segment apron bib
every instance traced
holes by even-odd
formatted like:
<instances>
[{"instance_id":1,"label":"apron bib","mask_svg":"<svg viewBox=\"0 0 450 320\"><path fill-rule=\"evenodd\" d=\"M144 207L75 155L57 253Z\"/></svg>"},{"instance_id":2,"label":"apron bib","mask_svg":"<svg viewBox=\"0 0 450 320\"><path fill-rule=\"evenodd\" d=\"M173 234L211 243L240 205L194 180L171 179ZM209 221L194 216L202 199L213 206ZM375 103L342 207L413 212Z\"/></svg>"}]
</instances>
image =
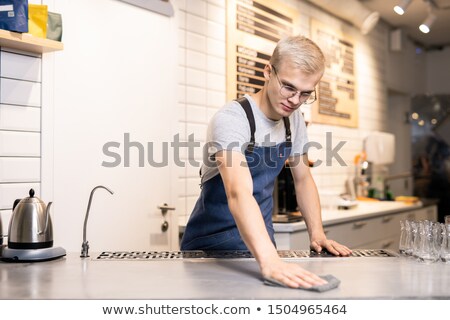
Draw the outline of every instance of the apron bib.
<instances>
[{"instance_id":1,"label":"apron bib","mask_svg":"<svg viewBox=\"0 0 450 320\"><path fill-rule=\"evenodd\" d=\"M248 250L240 235L233 217L229 209L223 182L220 174L218 174L202 184L202 190L187 224L181 243L181 250ZM260 208L268 234L275 246L274 231L272 222L273 200L273 191L275 179L281 171L291 151L291 137L289 119L283 118L286 131L286 141L274 146L266 147L256 147L254 138L255 126L254 116L247 98L237 100L245 110L251 129L251 140L245 152L246 158L253 182L253 195Z\"/></svg>"}]
</instances>

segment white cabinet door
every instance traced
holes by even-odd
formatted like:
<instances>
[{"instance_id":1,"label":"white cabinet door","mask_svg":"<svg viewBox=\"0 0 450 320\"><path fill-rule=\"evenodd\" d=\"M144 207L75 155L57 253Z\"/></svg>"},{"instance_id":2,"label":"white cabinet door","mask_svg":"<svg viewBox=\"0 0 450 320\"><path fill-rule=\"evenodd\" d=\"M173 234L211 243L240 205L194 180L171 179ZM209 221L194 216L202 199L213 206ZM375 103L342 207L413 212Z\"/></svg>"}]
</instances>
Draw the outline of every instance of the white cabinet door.
<instances>
[{"instance_id":1,"label":"white cabinet door","mask_svg":"<svg viewBox=\"0 0 450 320\"><path fill-rule=\"evenodd\" d=\"M53 159L48 159L49 154L43 154L44 168L49 161L54 164L53 182L43 175L43 189L48 197L44 201L54 200L54 221L55 245L60 245L70 251L79 251L81 247L83 222L91 189L99 184L114 190L114 196L99 188L94 195L88 222L87 237L91 252L127 250L166 250L178 248L178 221L175 210L167 213L169 228L165 233L161 228L164 220L157 206L163 202L174 206L177 196L176 183L177 171L173 163L171 143L177 128L177 30L175 20L122 2L104 0L92 1L88 0L72 1L56 1L54 10L61 13L64 18L64 51L54 54L54 99L53 103L54 135L43 139L44 148L53 142ZM158 162L166 158L168 163L159 167L148 163L149 158ZM44 124L43 134L50 128ZM51 186L54 192L47 192Z\"/></svg>"}]
</instances>

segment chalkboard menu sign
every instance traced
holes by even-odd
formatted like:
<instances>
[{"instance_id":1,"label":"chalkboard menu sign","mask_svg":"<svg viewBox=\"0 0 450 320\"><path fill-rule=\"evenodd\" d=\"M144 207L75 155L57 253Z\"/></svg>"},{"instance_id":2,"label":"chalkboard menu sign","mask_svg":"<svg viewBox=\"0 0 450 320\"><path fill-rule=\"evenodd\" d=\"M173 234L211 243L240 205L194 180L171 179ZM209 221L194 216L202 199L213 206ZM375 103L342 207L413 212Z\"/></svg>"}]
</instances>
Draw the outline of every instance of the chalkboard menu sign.
<instances>
[{"instance_id":1,"label":"chalkboard menu sign","mask_svg":"<svg viewBox=\"0 0 450 320\"><path fill-rule=\"evenodd\" d=\"M270 56L277 42L284 36L291 35L295 33L294 27L298 14L296 10L285 5L277 1L259 0L227 0L227 99L231 100L242 96L246 93L254 93L258 91L263 87L265 79L263 73L265 65L269 62Z\"/></svg>"},{"instance_id":2,"label":"chalkboard menu sign","mask_svg":"<svg viewBox=\"0 0 450 320\"><path fill-rule=\"evenodd\" d=\"M330 27L312 19L311 24L311 29L312 39L317 43L324 53L326 57L326 67L324 75L319 84L317 89L318 93L318 99L311 111L312 122L353 127L358 127L358 109L356 91L356 80L354 66L354 45L349 37Z\"/></svg>"}]
</instances>

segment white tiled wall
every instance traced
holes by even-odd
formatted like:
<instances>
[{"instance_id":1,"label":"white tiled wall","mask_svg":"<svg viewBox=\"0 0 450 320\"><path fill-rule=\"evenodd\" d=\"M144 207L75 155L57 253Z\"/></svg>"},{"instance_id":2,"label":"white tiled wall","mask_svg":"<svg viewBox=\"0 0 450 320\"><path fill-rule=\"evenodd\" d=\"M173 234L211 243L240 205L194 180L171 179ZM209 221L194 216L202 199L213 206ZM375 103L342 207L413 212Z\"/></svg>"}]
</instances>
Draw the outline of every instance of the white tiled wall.
<instances>
[{"instance_id":1,"label":"white tiled wall","mask_svg":"<svg viewBox=\"0 0 450 320\"><path fill-rule=\"evenodd\" d=\"M338 19L311 5L307 1L285 0L288 5L296 8L300 14L299 25L295 27L302 34L309 36L310 19L315 18L336 28L343 29L354 38L358 81L359 117L359 128L351 128L323 125L314 123L307 128L310 140L319 142L325 148L321 150L311 150L311 158L323 160L323 164L311 170L320 191L329 191L340 192L344 191L345 178L354 170L351 166L355 155L361 151L363 138L371 131L376 130L383 131L387 130L387 108L384 62L387 51L387 27L380 24L367 36L362 36L359 31ZM185 140L193 133L196 141L204 143L207 124L213 113L226 102L226 37L226 0L178 0L173 2L179 7L176 13L179 23L179 120L180 137ZM185 223L200 192L198 172L198 167L188 166L179 170L179 198L178 203L180 223ZM341 141L345 141L345 145L340 149L339 154L347 165L342 167L335 159L329 166L325 162L326 132L332 132L331 147L335 147ZM195 154L194 159L201 161L201 155Z\"/></svg>"},{"instance_id":2,"label":"white tiled wall","mask_svg":"<svg viewBox=\"0 0 450 320\"><path fill-rule=\"evenodd\" d=\"M226 78L225 71L226 67L225 60L225 1L190 1L174 1L179 9L177 13L179 21L179 104L179 122L180 138L187 141L189 135L193 134L195 140L200 142L202 148L205 141L207 124L212 115L226 102L225 95ZM194 205L200 191L199 166L193 162L189 165L188 157L200 164L202 159L201 148L195 148L195 152L191 155L186 152L181 156L186 162L186 168L179 168L179 194L177 208L179 210L181 223L185 222Z\"/></svg>"},{"instance_id":3,"label":"white tiled wall","mask_svg":"<svg viewBox=\"0 0 450 320\"><path fill-rule=\"evenodd\" d=\"M14 200L27 196L30 188L35 189L36 196L40 196L41 163L41 57L27 53L14 51L1 47L0 56L0 179L0 211L3 227L3 234L7 234L7 230Z\"/></svg>"}]
</instances>

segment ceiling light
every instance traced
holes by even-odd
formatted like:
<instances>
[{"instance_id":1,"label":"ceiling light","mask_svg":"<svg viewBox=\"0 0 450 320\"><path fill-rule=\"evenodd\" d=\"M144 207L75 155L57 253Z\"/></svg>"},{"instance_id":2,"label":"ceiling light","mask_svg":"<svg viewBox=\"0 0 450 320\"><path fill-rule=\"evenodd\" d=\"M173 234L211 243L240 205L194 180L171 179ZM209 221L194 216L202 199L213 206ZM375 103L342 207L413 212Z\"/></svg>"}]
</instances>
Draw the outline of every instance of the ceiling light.
<instances>
[{"instance_id":1,"label":"ceiling light","mask_svg":"<svg viewBox=\"0 0 450 320\"><path fill-rule=\"evenodd\" d=\"M425 20L419 27L420 31L424 33L429 33L431 29L431 27L436 20L437 19L436 15L431 12L430 12Z\"/></svg>"},{"instance_id":2,"label":"ceiling light","mask_svg":"<svg viewBox=\"0 0 450 320\"><path fill-rule=\"evenodd\" d=\"M406 12L407 8L410 4L413 1L411 0L403 0L400 4L395 6L393 10L394 10L397 14L402 15Z\"/></svg>"}]
</instances>

